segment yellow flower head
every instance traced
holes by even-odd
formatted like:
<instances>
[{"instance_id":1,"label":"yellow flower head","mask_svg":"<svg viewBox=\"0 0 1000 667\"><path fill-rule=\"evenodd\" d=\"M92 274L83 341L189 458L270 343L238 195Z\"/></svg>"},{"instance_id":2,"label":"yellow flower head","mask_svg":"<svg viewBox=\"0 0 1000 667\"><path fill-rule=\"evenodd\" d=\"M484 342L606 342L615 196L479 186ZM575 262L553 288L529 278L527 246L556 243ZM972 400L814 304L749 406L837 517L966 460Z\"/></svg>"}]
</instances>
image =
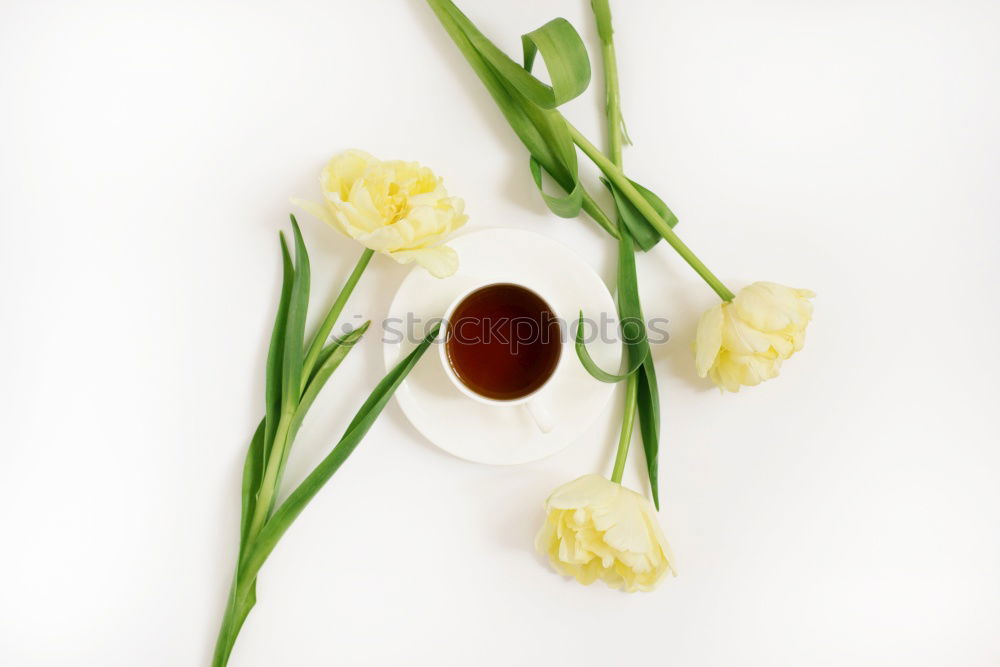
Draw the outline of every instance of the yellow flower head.
<instances>
[{"instance_id":1,"label":"yellow flower head","mask_svg":"<svg viewBox=\"0 0 1000 667\"><path fill-rule=\"evenodd\" d=\"M757 282L740 290L733 301L715 306L704 313L699 322L695 345L696 368L700 377L709 376L720 388L735 392L743 385L752 386L778 375L782 361L804 347L806 327L812 315L812 304L808 299L816 296L811 290L795 289L768 282Z\"/></svg>"},{"instance_id":2,"label":"yellow flower head","mask_svg":"<svg viewBox=\"0 0 1000 667\"><path fill-rule=\"evenodd\" d=\"M383 253L404 264L415 261L437 277L448 277L458 269L458 258L454 250L441 244L447 235L467 222L463 199L449 196L440 179L428 168L414 162L382 161L360 150L350 150L333 158L324 169L320 179L324 195L323 204L300 200L292 201L344 234L371 249Z\"/></svg>"},{"instance_id":3,"label":"yellow flower head","mask_svg":"<svg viewBox=\"0 0 1000 667\"><path fill-rule=\"evenodd\" d=\"M557 488L546 501L547 518L536 538L536 547L540 554L547 555L553 568L561 574L573 577L582 584L588 585L600 578L610 587L631 592L652 590L666 572L676 574L671 563L672 555L650 502L641 495L599 475L590 474Z\"/></svg>"}]
</instances>

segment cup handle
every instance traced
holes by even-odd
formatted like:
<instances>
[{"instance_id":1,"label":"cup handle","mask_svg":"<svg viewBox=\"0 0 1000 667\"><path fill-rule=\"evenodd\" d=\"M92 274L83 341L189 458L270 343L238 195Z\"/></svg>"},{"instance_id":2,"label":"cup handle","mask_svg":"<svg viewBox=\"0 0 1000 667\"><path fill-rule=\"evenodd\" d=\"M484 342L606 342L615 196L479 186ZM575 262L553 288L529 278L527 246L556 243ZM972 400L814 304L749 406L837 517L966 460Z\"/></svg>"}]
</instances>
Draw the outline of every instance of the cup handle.
<instances>
[{"instance_id":1,"label":"cup handle","mask_svg":"<svg viewBox=\"0 0 1000 667\"><path fill-rule=\"evenodd\" d=\"M537 400L532 400L525 403L526 408L536 425L542 433L549 433L553 428L553 420L550 412L542 403Z\"/></svg>"}]
</instances>

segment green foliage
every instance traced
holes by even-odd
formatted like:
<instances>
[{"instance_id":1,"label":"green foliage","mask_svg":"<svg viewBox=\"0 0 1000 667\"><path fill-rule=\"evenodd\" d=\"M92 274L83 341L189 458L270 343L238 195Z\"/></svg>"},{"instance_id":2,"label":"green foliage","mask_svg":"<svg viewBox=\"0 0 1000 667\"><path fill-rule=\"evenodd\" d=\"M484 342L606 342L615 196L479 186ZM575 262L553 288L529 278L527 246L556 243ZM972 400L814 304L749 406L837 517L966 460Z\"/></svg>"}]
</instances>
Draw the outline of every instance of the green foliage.
<instances>
[{"instance_id":1,"label":"green foliage","mask_svg":"<svg viewBox=\"0 0 1000 667\"><path fill-rule=\"evenodd\" d=\"M296 221L292 216L295 256L293 263L284 235L280 235L283 272L282 288L269 346L265 383L265 413L250 442L244 464L241 495L240 545L237 566L214 653L213 666L220 667L226 664L242 624L256 602L256 580L259 569L293 521L360 443L400 384L438 334L438 327L376 386L331 452L272 514L272 507L294 439L310 408L336 369L370 326L369 321L318 350L312 360L304 354L304 333L310 286L310 268L307 250ZM312 341L321 344L372 255L366 250Z\"/></svg>"},{"instance_id":2,"label":"green foliage","mask_svg":"<svg viewBox=\"0 0 1000 667\"><path fill-rule=\"evenodd\" d=\"M466 16L449 0L428 0L443 26L485 86L511 127L530 153L529 168L543 199L553 212L562 217L574 217L579 214L586 193L579 179L577 152L565 121L555 108L584 91L589 83L591 70L586 48L576 30L565 19L556 19L522 37L524 64L518 64L486 38ZM541 54L553 85L546 85L530 73L537 53ZM562 196L547 195L542 188L542 170L548 173L566 194ZM604 220L594 218L614 237L618 232Z\"/></svg>"},{"instance_id":3,"label":"green foliage","mask_svg":"<svg viewBox=\"0 0 1000 667\"><path fill-rule=\"evenodd\" d=\"M624 328L629 322L638 323L636 331L639 335L633 336L625 335L626 347L631 364L640 364L637 377L637 387L636 404L651 490L655 506L659 508L658 481L659 401L656 376L645 328L645 321L639 298L634 249L632 239L624 224L620 228L621 236L618 246L618 304L619 316Z\"/></svg>"},{"instance_id":4,"label":"green foliage","mask_svg":"<svg viewBox=\"0 0 1000 667\"><path fill-rule=\"evenodd\" d=\"M583 312L580 311L575 342L575 348L581 363L591 376L602 382L609 383L617 383L627 379L641 367L646 359L645 355L634 360L627 350L623 357L623 363L629 364L628 370L619 374L613 374L603 370L594 362L586 347L584 340L584 326ZM626 326L622 326L623 335L627 336Z\"/></svg>"}]
</instances>

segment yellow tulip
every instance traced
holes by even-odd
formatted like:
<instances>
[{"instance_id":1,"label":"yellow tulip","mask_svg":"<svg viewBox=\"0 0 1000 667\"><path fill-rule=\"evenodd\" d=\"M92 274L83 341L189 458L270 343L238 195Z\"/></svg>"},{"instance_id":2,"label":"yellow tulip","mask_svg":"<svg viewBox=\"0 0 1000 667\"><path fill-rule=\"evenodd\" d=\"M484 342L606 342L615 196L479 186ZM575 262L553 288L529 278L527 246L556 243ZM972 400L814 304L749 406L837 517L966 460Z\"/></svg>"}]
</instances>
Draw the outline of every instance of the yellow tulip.
<instances>
[{"instance_id":1,"label":"yellow tulip","mask_svg":"<svg viewBox=\"0 0 1000 667\"><path fill-rule=\"evenodd\" d=\"M735 392L743 385L753 386L779 375L782 362L804 347L806 327L811 318L813 307L809 299L816 295L810 290L791 288L768 282L757 282L740 290L733 300L713 307L704 313L699 322L695 345L696 370L701 377L709 376L720 388Z\"/></svg>"},{"instance_id":2,"label":"yellow tulip","mask_svg":"<svg viewBox=\"0 0 1000 667\"><path fill-rule=\"evenodd\" d=\"M347 236L358 241L366 247L385 254L401 263L416 262L438 278L452 275L458 269L458 258L453 249L441 244L447 235L464 225L468 218L464 213L464 200L449 196L440 179L428 168L414 162L381 161L361 150L350 150L333 158L323 170L320 181L325 196L322 204L297 199L293 202Z\"/></svg>"},{"instance_id":3,"label":"yellow tulip","mask_svg":"<svg viewBox=\"0 0 1000 667\"><path fill-rule=\"evenodd\" d=\"M599 475L592 474L583 476L556 489L546 501L547 518L536 538L536 549L548 558L553 568L561 574L573 577L582 584L588 585L600 578L610 587L628 592L653 590L663 576L668 572L676 574L671 563L673 557L657 520L654 509L645 497Z\"/></svg>"}]
</instances>

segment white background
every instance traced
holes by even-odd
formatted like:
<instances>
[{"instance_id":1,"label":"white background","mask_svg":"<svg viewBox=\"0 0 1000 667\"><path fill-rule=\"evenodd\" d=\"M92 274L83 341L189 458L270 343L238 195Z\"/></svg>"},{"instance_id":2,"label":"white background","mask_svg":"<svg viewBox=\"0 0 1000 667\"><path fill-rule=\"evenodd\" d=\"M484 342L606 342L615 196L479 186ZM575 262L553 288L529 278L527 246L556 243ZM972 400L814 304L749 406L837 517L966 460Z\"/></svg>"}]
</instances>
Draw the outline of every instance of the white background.
<instances>
[{"instance_id":1,"label":"white background","mask_svg":"<svg viewBox=\"0 0 1000 667\"><path fill-rule=\"evenodd\" d=\"M291 529L261 573L258 601L233 652L232 665L1000 665L1000 430L997 425L1000 162L1000 4L986 0L716 0L705 2L615 1L625 114L636 146L626 151L626 170L662 195L682 218L677 231L732 288L766 278L818 292L808 344L773 383L723 396L695 376L689 349L697 316L715 297L664 244L638 261L646 312L671 319L672 341L655 349L663 399L662 524L677 554L680 575L651 594L629 595L561 579L531 549L549 490L585 472L608 472L621 394L587 437L559 456L528 466L496 468L461 462L420 439L393 403L352 458ZM7 665L207 665L234 561L241 457L261 411L264 353L279 283L278 240L294 196L318 197L317 176L326 159L348 146L427 163L469 204L470 227L497 225L539 230L576 248L611 284L614 245L589 220L560 220L546 212L529 178L526 154L427 7L417 0L256 2L4 2L0 3L0 262L3 455L0 461L0 663ZM368 335L315 406L297 443L286 481L297 482L322 457L382 371L379 336ZM463 1L463 9L505 49L519 52L519 35L563 14L597 45L586 1ZM303 215L315 268L314 313L325 308L360 249ZM352 314L379 319L406 269L378 257L348 307ZM564 110L587 134L603 144L599 64L595 47L592 89ZM639 454L633 456L625 482L644 491Z\"/></svg>"}]
</instances>

